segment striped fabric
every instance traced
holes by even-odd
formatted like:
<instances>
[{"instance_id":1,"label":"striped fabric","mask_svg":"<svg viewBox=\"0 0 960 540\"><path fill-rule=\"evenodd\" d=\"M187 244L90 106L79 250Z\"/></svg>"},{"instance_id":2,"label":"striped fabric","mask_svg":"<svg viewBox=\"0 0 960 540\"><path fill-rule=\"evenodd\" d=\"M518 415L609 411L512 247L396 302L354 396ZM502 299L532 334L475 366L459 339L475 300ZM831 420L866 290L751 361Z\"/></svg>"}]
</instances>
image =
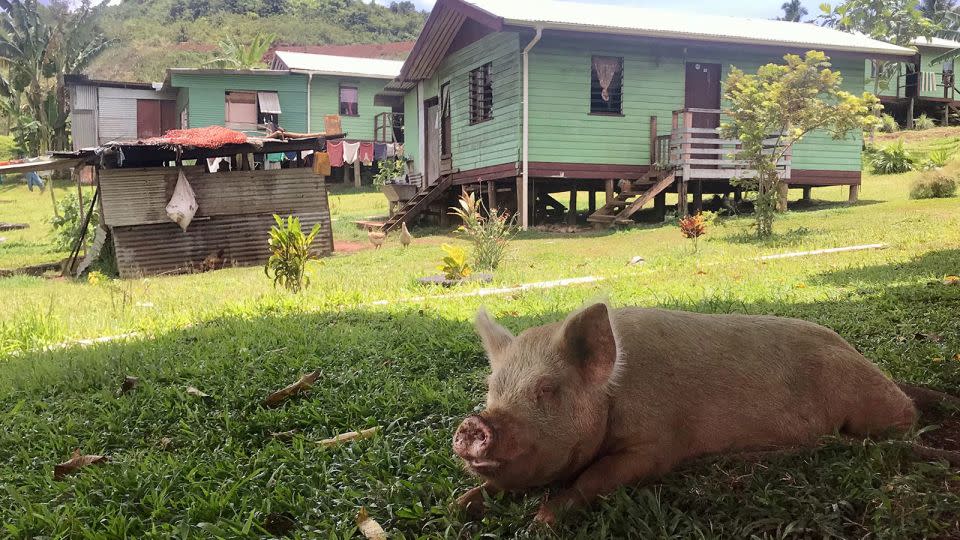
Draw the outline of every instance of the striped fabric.
<instances>
[{"instance_id":1,"label":"striped fabric","mask_svg":"<svg viewBox=\"0 0 960 540\"><path fill-rule=\"evenodd\" d=\"M921 93L936 92L938 87L938 79L941 74L936 72L921 72L919 84Z\"/></svg>"}]
</instances>

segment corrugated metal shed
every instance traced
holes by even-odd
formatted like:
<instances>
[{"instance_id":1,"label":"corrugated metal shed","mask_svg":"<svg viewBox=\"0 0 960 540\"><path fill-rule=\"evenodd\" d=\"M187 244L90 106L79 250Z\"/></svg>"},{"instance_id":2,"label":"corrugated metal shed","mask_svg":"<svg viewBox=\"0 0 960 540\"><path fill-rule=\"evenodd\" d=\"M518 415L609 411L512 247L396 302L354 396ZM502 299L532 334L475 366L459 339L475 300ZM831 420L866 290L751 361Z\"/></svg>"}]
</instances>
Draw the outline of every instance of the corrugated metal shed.
<instances>
[{"instance_id":1,"label":"corrugated metal shed","mask_svg":"<svg viewBox=\"0 0 960 540\"><path fill-rule=\"evenodd\" d=\"M102 169L100 176L104 221L112 229L121 276L126 278L152 274L184 272L199 267L207 257L221 252L227 264L248 265L263 263L269 255L266 242L273 221L272 214L299 216L306 231L316 223L321 223L321 232L315 242L317 254L325 257L333 252L333 241L326 189L323 178L308 168L301 168L261 171L243 171L209 174L193 167L186 174L197 197L198 213L185 233L167 217L165 210L179 173L174 168L126 169Z\"/></svg>"},{"instance_id":2,"label":"corrugated metal shed","mask_svg":"<svg viewBox=\"0 0 960 540\"><path fill-rule=\"evenodd\" d=\"M95 110L73 110L71 113L71 134L74 150L94 147L98 145L96 134L97 130Z\"/></svg>"},{"instance_id":3,"label":"corrugated metal shed","mask_svg":"<svg viewBox=\"0 0 960 540\"><path fill-rule=\"evenodd\" d=\"M176 96L172 93L163 93L150 90L104 87L100 87L98 94L99 121L98 130L98 143L103 144L117 140L132 140L137 138L137 99L154 100L175 100Z\"/></svg>"}]
</instances>

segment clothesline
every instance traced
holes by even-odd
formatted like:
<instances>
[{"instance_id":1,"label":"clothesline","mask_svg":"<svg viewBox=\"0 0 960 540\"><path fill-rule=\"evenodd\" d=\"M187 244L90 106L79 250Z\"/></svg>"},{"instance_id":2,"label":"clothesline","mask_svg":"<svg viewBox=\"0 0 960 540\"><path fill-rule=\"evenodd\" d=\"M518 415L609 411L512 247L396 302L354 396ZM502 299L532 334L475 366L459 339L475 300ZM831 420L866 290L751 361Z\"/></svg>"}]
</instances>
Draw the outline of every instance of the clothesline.
<instances>
[{"instance_id":1,"label":"clothesline","mask_svg":"<svg viewBox=\"0 0 960 540\"><path fill-rule=\"evenodd\" d=\"M358 160L365 165L370 166L376 160L383 160L403 155L403 145L398 143L349 142L341 141L327 141L327 150L330 160L330 166L337 167L354 164Z\"/></svg>"}]
</instances>

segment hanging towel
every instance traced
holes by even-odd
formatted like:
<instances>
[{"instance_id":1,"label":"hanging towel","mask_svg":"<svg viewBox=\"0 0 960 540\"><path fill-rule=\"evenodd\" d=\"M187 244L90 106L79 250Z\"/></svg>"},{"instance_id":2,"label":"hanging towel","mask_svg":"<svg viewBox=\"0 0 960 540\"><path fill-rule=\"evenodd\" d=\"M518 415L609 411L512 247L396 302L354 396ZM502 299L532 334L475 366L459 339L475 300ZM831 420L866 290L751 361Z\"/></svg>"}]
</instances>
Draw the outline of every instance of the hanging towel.
<instances>
[{"instance_id":1,"label":"hanging towel","mask_svg":"<svg viewBox=\"0 0 960 540\"><path fill-rule=\"evenodd\" d=\"M327 142L326 147L330 162L331 167L342 167L344 164L344 146L342 141L337 141L335 142Z\"/></svg>"},{"instance_id":2,"label":"hanging towel","mask_svg":"<svg viewBox=\"0 0 960 540\"><path fill-rule=\"evenodd\" d=\"M384 160L387 156L387 144L381 143L374 143L374 159L380 161Z\"/></svg>"},{"instance_id":3,"label":"hanging towel","mask_svg":"<svg viewBox=\"0 0 960 540\"><path fill-rule=\"evenodd\" d=\"M927 72L925 71L920 73L920 92L931 93L937 91L937 77L940 73L932 72Z\"/></svg>"},{"instance_id":4,"label":"hanging towel","mask_svg":"<svg viewBox=\"0 0 960 540\"><path fill-rule=\"evenodd\" d=\"M374 143L370 142L361 142L359 150L359 158L363 165L367 166L371 166L373 162L375 154L375 147Z\"/></svg>"},{"instance_id":5,"label":"hanging towel","mask_svg":"<svg viewBox=\"0 0 960 540\"><path fill-rule=\"evenodd\" d=\"M345 142L343 144L343 160L345 164L352 165L357 161L360 148L361 144L358 142L351 143Z\"/></svg>"},{"instance_id":6,"label":"hanging towel","mask_svg":"<svg viewBox=\"0 0 960 540\"><path fill-rule=\"evenodd\" d=\"M387 143L386 146L386 150L385 157L388 158L392 158L396 156L396 144L394 143Z\"/></svg>"},{"instance_id":7,"label":"hanging towel","mask_svg":"<svg viewBox=\"0 0 960 540\"><path fill-rule=\"evenodd\" d=\"M328 176L332 175L330 154L324 152L314 152L313 169L315 174L324 176Z\"/></svg>"}]
</instances>

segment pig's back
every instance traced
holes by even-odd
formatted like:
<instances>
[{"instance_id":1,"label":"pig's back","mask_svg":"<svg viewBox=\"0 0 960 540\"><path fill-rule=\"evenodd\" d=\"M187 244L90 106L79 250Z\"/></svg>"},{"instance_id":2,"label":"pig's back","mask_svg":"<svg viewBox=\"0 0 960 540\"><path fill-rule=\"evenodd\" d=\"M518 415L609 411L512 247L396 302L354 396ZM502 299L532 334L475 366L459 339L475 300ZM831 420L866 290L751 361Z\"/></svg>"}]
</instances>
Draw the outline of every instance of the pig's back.
<instances>
[{"instance_id":1,"label":"pig's back","mask_svg":"<svg viewBox=\"0 0 960 540\"><path fill-rule=\"evenodd\" d=\"M913 410L908 398L879 370L832 330L805 321L765 316L709 315L663 310L630 308L614 311L613 318L625 362L615 389L612 438L624 442L640 439L671 446L678 460L693 456L742 448L810 444L823 435L842 429L871 431L888 416L902 418L905 409Z\"/></svg>"}]
</instances>

